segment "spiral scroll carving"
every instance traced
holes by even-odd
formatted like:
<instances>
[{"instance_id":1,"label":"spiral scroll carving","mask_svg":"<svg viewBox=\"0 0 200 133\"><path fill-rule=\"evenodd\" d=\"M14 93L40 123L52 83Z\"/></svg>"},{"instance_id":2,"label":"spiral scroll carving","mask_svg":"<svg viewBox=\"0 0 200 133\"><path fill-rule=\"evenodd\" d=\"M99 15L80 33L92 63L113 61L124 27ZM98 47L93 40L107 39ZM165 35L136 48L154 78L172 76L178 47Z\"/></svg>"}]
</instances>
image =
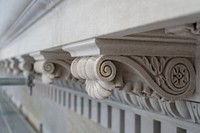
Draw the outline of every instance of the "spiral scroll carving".
<instances>
[{"instance_id":1,"label":"spiral scroll carving","mask_svg":"<svg viewBox=\"0 0 200 133\"><path fill-rule=\"evenodd\" d=\"M116 68L114 64L110 61L102 60L101 56L99 57L91 57L81 58L77 58L72 62L71 69L72 74L77 78L87 79L86 80L86 90L88 94L89 95L94 98L103 99L104 99L108 97L112 94L112 90L116 87L115 86L113 82L109 82L111 81L115 78L116 74Z\"/></svg>"},{"instance_id":2,"label":"spiral scroll carving","mask_svg":"<svg viewBox=\"0 0 200 133\"><path fill-rule=\"evenodd\" d=\"M34 69L37 73L41 73L42 75L42 80L44 83L48 83L47 84L52 82L52 78L53 80L56 75L55 74L55 65L54 63L43 60L44 61L38 61L34 63Z\"/></svg>"},{"instance_id":3,"label":"spiral scroll carving","mask_svg":"<svg viewBox=\"0 0 200 133\"><path fill-rule=\"evenodd\" d=\"M77 78L81 78L86 80L86 90L90 96L98 98L103 99L110 96L114 88L118 88L124 90L128 93L132 93L144 97L150 97L158 99L174 101L183 99L193 94L195 87L195 73L194 68L191 62L188 58L180 58L158 57L153 56L151 57L145 57L135 56L131 57L123 56L101 56L97 57L91 57L77 58L72 62L71 69L72 74ZM121 70L118 72L116 71L116 67ZM102 93L102 96L99 94Z\"/></svg>"},{"instance_id":4,"label":"spiral scroll carving","mask_svg":"<svg viewBox=\"0 0 200 133\"><path fill-rule=\"evenodd\" d=\"M43 60L44 61L38 61L34 63L34 70L39 73L43 73L50 74L54 73L55 69L55 64L54 63Z\"/></svg>"},{"instance_id":5,"label":"spiral scroll carving","mask_svg":"<svg viewBox=\"0 0 200 133\"><path fill-rule=\"evenodd\" d=\"M115 78L116 74L116 68L114 64L110 61L105 61L101 60L97 63L96 68L98 76L99 79L105 81L111 81Z\"/></svg>"},{"instance_id":6,"label":"spiral scroll carving","mask_svg":"<svg viewBox=\"0 0 200 133\"><path fill-rule=\"evenodd\" d=\"M55 65L53 63L49 62L45 62L43 66L43 68L46 73L50 73L50 74L54 72L55 70Z\"/></svg>"}]
</instances>

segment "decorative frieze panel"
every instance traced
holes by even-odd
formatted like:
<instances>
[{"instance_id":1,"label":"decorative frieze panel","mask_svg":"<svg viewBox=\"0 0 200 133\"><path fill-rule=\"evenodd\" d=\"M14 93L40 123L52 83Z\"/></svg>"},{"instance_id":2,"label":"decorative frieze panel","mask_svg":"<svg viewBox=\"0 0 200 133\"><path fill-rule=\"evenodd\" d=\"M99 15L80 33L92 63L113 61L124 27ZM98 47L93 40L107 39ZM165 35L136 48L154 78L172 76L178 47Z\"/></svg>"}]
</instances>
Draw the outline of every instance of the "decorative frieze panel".
<instances>
[{"instance_id":1,"label":"decorative frieze panel","mask_svg":"<svg viewBox=\"0 0 200 133\"><path fill-rule=\"evenodd\" d=\"M126 104L130 106L134 106L134 107L149 111L155 112L161 114L171 117L183 119L187 121L198 123L199 123L199 111L197 111L198 109L199 104L194 102L188 101L183 101L185 100L179 101L164 101L159 99L149 98L142 97L134 94L129 94L123 91L116 91L114 90L113 94L110 99L110 100L115 101Z\"/></svg>"},{"instance_id":2,"label":"decorative frieze panel","mask_svg":"<svg viewBox=\"0 0 200 133\"><path fill-rule=\"evenodd\" d=\"M195 89L195 72L191 58L184 58L174 57L176 58L168 57L146 56L98 56L94 57L87 57L77 58L72 62L71 69L72 74L77 78L85 79L86 86L86 90L89 95L96 98L103 99L108 97L112 95L113 89L117 88L126 92L135 94L141 96L173 101L176 100L180 100L192 95Z\"/></svg>"}]
</instances>

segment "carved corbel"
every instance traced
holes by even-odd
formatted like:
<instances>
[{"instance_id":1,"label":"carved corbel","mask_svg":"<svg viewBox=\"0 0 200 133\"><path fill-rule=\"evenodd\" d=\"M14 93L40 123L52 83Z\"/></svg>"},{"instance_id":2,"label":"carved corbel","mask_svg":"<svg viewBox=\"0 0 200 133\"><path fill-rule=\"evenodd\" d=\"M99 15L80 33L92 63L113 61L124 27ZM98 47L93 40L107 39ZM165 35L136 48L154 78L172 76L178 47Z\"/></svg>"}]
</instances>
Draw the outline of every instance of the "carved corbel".
<instances>
[{"instance_id":1,"label":"carved corbel","mask_svg":"<svg viewBox=\"0 0 200 133\"><path fill-rule=\"evenodd\" d=\"M41 52L34 54L30 55L34 57L35 57L34 69L37 73L41 74L41 78L43 82L44 83L48 84L53 82L54 79L63 79L68 80L69 75L71 75L70 69L70 65L72 61L72 59L68 53L60 51L58 52Z\"/></svg>"},{"instance_id":2,"label":"carved corbel","mask_svg":"<svg viewBox=\"0 0 200 133\"><path fill-rule=\"evenodd\" d=\"M7 73L11 73L12 71L12 69L10 67L10 62L7 58L5 61L4 59L4 66L3 67L5 72Z\"/></svg>"},{"instance_id":3,"label":"carved corbel","mask_svg":"<svg viewBox=\"0 0 200 133\"><path fill-rule=\"evenodd\" d=\"M43 61L36 61L34 64L34 69L37 73L41 73L42 75L42 80L43 82L49 84L47 83L51 83L53 79L58 77L60 76L60 72L58 68L56 68L56 66L53 62L45 60L41 60Z\"/></svg>"},{"instance_id":4,"label":"carved corbel","mask_svg":"<svg viewBox=\"0 0 200 133\"><path fill-rule=\"evenodd\" d=\"M6 59L4 62L4 64L5 72L15 74L13 75L17 75L21 72L20 71L18 67L18 63L19 64L18 60L14 58L10 58L12 59Z\"/></svg>"},{"instance_id":5,"label":"carved corbel","mask_svg":"<svg viewBox=\"0 0 200 133\"><path fill-rule=\"evenodd\" d=\"M22 71L24 76L26 77L31 73L33 73L33 69L34 59L31 57L27 55L22 56L18 57L19 64L18 65L19 69Z\"/></svg>"},{"instance_id":6,"label":"carved corbel","mask_svg":"<svg viewBox=\"0 0 200 133\"><path fill-rule=\"evenodd\" d=\"M18 75L20 72L20 70L18 66L19 63L17 59L13 58L8 60L10 61L10 68L12 69L12 73L15 75Z\"/></svg>"},{"instance_id":7,"label":"carved corbel","mask_svg":"<svg viewBox=\"0 0 200 133\"><path fill-rule=\"evenodd\" d=\"M91 96L95 98L103 99L108 97L112 95L112 91L117 88L126 92L130 94L134 94L145 97L154 98L173 101L178 100L184 99L192 95L195 89L195 72L191 58L154 56L110 56L104 55L106 56L83 57L77 58L72 62L71 69L72 74L77 78L85 79L86 89L87 93Z\"/></svg>"}]
</instances>

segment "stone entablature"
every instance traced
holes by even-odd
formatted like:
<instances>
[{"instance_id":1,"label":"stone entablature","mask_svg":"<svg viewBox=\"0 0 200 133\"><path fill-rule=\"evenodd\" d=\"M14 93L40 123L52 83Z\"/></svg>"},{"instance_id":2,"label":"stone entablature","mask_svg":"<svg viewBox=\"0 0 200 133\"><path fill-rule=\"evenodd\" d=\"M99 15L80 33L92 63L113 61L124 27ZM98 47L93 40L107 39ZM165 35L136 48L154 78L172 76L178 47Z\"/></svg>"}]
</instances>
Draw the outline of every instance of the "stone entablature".
<instances>
[{"instance_id":1,"label":"stone entablature","mask_svg":"<svg viewBox=\"0 0 200 133\"><path fill-rule=\"evenodd\" d=\"M104 99L112 95L112 91L116 88L130 94L135 94L142 97L154 98L171 101L187 99L189 96L190 98L195 91L196 87L196 80L195 60L195 56L194 56L196 44L191 42L186 43L179 40L179 42L153 41L149 41L118 39L94 39L90 40L68 45L62 47L63 50L43 51L33 53L16 58L8 59L2 62L2 67L16 75L21 71L26 75L33 70L37 73L41 74L41 78L44 83L52 83L54 79L68 79L67 77L72 77L76 80L84 81L86 86L86 90L89 95L95 98ZM144 49L140 48L144 46ZM173 49L179 49L177 51ZM106 52L110 50L110 53Z\"/></svg>"},{"instance_id":2,"label":"stone entablature","mask_svg":"<svg viewBox=\"0 0 200 133\"><path fill-rule=\"evenodd\" d=\"M41 51L2 61L1 66L12 72L12 73L16 75L22 70L25 76L33 72L41 77L42 81L47 84L51 83L55 80L68 80L74 84L81 84L85 87L87 94L94 98L103 99L110 97L115 89L129 94L133 94L140 97L158 99L162 101L190 100L196 91L196 80L195 55L196 45L193 41L183 42L183 38L166 34L165 40L163 37L159 37L155 40L151 39L150 32L145 35L139 35L140 39L133 38L132 40L126 38L122 39L92 39L64 46L58 49ZM141 40L142 38L146 41Z\"/></svg>"}]
</instances>

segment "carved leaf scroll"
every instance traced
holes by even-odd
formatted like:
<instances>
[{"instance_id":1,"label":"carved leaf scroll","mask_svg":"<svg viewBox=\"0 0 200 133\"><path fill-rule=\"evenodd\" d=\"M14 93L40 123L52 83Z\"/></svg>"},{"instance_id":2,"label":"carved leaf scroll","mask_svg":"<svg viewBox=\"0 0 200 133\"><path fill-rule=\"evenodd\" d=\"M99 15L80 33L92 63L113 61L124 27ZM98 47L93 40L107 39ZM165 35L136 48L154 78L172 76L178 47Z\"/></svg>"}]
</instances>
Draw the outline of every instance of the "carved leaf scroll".
<instances>
[{"instance_id":1,"label":"carved leaf scroll","mask_svg":"<svg viewBox=\"0 0 200 133\"><path fill-rule=\"evenodd\" d=\"M101 99L111 96L113 89L118 88L124 90L128 93L131 93L145 97L152 97L162 99L171 100L171 101L183 99L189 96L194 92L195 88L195 73L194 68L191 62L188 58L177 58L159 57L153 56L149 57L143 56L101 56L97 57L89 57L77 58L72 62L71 69L72 74L77 78L86 79L86 90L90 96Z\"/></svg>"}]
</instances>

